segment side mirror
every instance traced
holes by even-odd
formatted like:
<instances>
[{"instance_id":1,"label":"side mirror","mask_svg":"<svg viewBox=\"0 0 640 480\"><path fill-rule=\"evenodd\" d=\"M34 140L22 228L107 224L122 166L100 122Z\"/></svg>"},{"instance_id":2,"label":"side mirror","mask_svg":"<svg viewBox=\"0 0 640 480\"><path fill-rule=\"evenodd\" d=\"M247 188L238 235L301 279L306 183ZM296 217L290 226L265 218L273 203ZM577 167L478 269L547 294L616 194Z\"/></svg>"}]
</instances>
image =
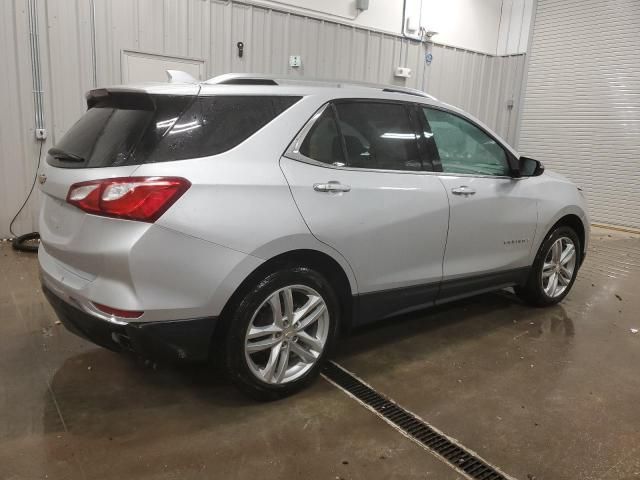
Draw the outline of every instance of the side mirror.
<instances>
[{"instance_id":1,"label":"side mirror","mask_svg":"<svg viewBox=\"0 0 640 480\"><path fill-rule=\"evenodd\" d=\"M519 172L521 177L539 176L544 172L544 165L540 161L530 158L524 156L519 159L518 163L519 167Z\"/></svg>"}]
</instances>

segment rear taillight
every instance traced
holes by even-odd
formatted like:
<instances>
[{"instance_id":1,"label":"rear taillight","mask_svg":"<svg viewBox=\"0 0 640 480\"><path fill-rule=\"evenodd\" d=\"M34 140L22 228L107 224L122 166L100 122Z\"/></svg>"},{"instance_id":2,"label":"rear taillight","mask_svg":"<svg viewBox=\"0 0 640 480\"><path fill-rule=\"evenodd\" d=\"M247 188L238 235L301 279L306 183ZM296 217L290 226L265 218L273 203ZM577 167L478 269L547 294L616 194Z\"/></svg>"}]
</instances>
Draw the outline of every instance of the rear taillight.
<instances>
[{"instance_id":1,"label":"rear taillight","mask_svg":"<svg viewBox=\"0 0 640 480\"><path fill-rule=\"evenodd\" d=\"M178 177L123 177L76 183L71 186L67 196L67 202L91 214L153 223L192 185L188 180Z\"/></svg>"}]
</instances>

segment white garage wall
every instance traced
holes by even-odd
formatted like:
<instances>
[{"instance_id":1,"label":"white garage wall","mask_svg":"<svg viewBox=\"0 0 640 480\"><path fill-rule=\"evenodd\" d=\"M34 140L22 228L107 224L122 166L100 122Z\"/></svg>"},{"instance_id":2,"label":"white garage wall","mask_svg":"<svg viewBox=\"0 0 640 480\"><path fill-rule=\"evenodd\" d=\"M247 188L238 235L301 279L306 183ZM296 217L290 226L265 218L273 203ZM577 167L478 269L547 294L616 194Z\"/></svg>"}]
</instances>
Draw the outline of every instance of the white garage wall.
<instances>
[{"instance_id":1,"label":"white garage wall","mask_svg":"<svg viewBox=\"0 0 640 480\"><path fill-rule=\"evenodd\" d=\"M403 3L406 3L405 19L411 17L425 29L440 32L433 40L440 45L451 46L494 55L507 55L525 53L526 51L534 0L405 0L370 0L368 10L357 13L355 0L250 0L255 4L291 9L295 13L314 16L322 15L327 19L351 23L370 29L382 30L388 33L402 34L403 19L402 15Z\"/></svg>"},{"instance_id":2,"label":"white garage wall","mask_svg":"<svg viewBox=\"0 0 640 480\"><path fill-rule=\"evenodd\" d=\"M433 45L433 64L425 65L425 45L395 35L254 5L205 0L95 0L96 81L99 86L122 82L122 50L142 51L146 53L204 59L207 77L228 72L258 72L400 84L427 90L438 98L466 109L494 128L509 141L513 142L524 60L523 56L497 57L439 45ZM0 124L0 237L8 236L8 222L23 201L34 174L38 145L34 139L33 108L27 15L23 0L0 1L0 64L8 66L0 81L0 107L8 120ZM48 149L85 110L84 93L94 85L91 0L41 0L39 11L46 126L50 133L44 148ZM37 228L36 216L38 200L36 196L16 224L16 233L23 233ZM415 74L407 81L395 79L391 72L398 65L410 67ZM292 71L288 66L288 56L302 54L302 68ZM239 41L245 42L244 57L239 59L235 45ZM506 108L509 99L513 99L514 109Z\"/></svg>"},{"instance_id":3,"label":"white garage wall","mask_svg":"<svg viewBox=\"0 0 640 480\"><path fill-rule=\"evenodd\" d=\"M526 53L527 49L531 25L533 18L534 0L502 0L501 12L501 17L497 42L497 55Z\"/></svg>"},{"instance_id":4,"label":"white garage wall","mask_svg":"<svg viewBox=\"0 0 640 480\"><path fill-rule=\"evenodd\" d=\"M636 0L538 0L519 146L522 153L542 160L548 167L566 175L584 188L594 221L640 228L640 27L640 3Z\"/></svg>"},{"instance_id":5,"label":"white garage wall","mask_svg":"<svg viewBox=\"0 0 640 480\"><path fill-rule=\"evenodd\" d=\"M252 0L252 3L273 8L286 8L294 13L319 17L329 20L348 22L365 28L379 30L400 35L402 22L402 0L370 0L368 9L359 13L356 9L356 0L284 0L280 1L270 0Z\"/></svg>"},{"instance_id":6,"label":"white garage wall","mask_svg":"<svg viewBox=\"0 0 640 480\"><path fill-rule=\"evenodd\" d=\"M9 223L27 194L35 171L35 160L38 154L39 145L34 136L34 115L28 27L26 1L0 1L0 63L2 70L0 77L0 113L3 117L0 121L0 239L9 236ZM14 229L18 232L32 231L35 224L37 196L16 222Z\"/></svg>"},{"instance_id":7,"label":"white garage wall","mask_svg":"<svg viewBox=\"0 0 640 480\"><path fill-rule=\"evenodd\" d=\"M488 53L496 55L497 42L500 25L502 0L414 0L415 3L422 3L421 10L421 24L428 30L439 32L433 39L439 43Z\"/></svg>"},{"instance_id":8,"label":"white garage wall","mask_svg":"<svg viewBox=\"0 0 640 480\"><path fill-rule=\"evenodd\" d=\"M405 18L413 20L414 24L419 18L419 23L425 30L438 32L433 41L439 44L495 55L521 54L526 52L533 9L534 0L406 0ZM417 32L406 31L411 36Z\"/></svg>"},{"instance_id":9,"label":"white garage wall","mask_svg":"<svg viewBox=\"0 0 640 480\"><path fill-rule=\"evenodd\" d=\"M122 50L121 55L121 75L122 83L126 84L148 82L167 82L167 70L178 70L186 73L197 80L203 81L207 80L206 75L204 60L192 58L150 54L146 53L127 50Z\"/></svg>"}]
</instances>

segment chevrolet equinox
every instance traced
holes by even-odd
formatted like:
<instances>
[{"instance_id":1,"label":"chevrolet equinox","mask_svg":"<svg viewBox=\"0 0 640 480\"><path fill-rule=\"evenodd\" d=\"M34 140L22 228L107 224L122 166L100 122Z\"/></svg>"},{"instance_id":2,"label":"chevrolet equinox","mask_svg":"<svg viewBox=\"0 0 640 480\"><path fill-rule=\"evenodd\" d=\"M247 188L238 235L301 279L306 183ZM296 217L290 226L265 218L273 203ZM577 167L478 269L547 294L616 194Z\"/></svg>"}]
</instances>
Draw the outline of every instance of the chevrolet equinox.
<instances>
[{"instance_id":1,"label":"chevrolet equinox","mask_svg":"<svg viewBox=\"0 0 640 480\"><path fill-rule=\"evenodd\" d=\"M174 81L91 90L87 96L88 110L49 151L39 179L44 198L40 218L41 245L39 251L43 291L68 330L115 351L132 351L147 358L202 361L212 357L244 391L263 399L283 397L311 383L341 332L373 321L509 286L527 303L540 307L560 302L572 287L588 246L589 222L581 189L535 160L523 157L477 119L424 93L406 88L283 79L256 75L228 74L200 83Z\"/></svg>"}]
</instances>

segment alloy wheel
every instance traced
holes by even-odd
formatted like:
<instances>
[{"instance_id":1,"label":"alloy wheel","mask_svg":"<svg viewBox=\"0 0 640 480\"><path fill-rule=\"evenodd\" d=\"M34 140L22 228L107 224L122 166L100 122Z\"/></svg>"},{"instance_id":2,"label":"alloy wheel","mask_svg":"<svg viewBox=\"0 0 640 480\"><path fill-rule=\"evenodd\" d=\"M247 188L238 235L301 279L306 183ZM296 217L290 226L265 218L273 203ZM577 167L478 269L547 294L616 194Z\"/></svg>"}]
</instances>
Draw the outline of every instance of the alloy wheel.
<instances>
[{"instance_id":1,"label":"alloy wheel","mask_svg":"<svg viewBox=\"0 0 640 480\"><path fill-rule=\"evenodd\" d=\"M546 255L544 260L541 275L541 279L542 287L546 295L551 298L555 298L563 294L572 280L576 265L576 250L574 242L569 237L560 237L551 246Z\"/></svg>"},{"instance_id":2,"label":"alloy wheel","mask_svg":"<svg viewBox=\"0 0 640 480\"><path fill-rule=\"evenodd\" d=\"M271 384L283 384L300 378L316 364L324 349L328 336L330 325L330 318L327 306L321 295L312 288L302 285L292 285L280 289L269 296L254 313L249 324L245 339L245 357L250 370L261 381Z\"/></svg>"}]
</instances>

